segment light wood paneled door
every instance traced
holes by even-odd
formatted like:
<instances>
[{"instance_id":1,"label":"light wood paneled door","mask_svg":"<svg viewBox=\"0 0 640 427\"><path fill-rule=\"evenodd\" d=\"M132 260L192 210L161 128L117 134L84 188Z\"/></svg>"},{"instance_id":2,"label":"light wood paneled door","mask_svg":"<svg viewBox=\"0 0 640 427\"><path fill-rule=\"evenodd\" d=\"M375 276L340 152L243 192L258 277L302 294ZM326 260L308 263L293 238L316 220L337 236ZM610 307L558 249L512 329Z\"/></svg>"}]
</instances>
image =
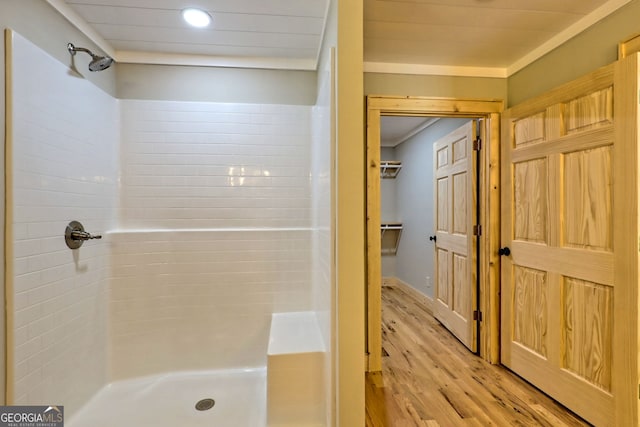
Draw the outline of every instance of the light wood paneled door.
<instances>
[{"instance_id":1,"label":"light wood paneled door","mask_svg":"<svg viewBox=\"0 0 640 427\"><path fill-rule=\"evenodd\" d=\"M502 363L596 426L638 426L638 315L638 237L637 185L638 58L634 59L621 61L506 111L502 120L502 243L510 250L502 249Z\"/></svg>"},{"instance_id":2,"label":"light wood paneled door","mask_svg":"<svg viewBox=\"0 0 640 427\"><path fill-rule=\"evenodd\" d=\"M473 226L477 224L475 156L472 143L476 138L476 121L469 122L434 143L434 180L436 241L435 254L435 263L434 316L466 346L472 351L476 351L477 345L476 333L477 325L472 315L476 307L476 238L473 232Z\"/></svg>"}]
</instances>

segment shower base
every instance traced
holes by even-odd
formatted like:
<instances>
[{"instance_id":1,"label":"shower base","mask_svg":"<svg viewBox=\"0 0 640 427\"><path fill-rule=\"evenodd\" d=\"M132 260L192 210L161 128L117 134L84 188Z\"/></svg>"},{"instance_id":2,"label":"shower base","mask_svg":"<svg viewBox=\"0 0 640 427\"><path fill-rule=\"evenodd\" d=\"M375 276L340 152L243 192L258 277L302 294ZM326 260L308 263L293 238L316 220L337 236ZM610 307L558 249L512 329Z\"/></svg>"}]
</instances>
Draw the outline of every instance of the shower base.
<instances>
[{"instance_id":1,"label":"shower base","mask_svg":"<svg viewBox=\"0 0 640 427\"><path fill-rule=\"evenodd\" d=\"M65 424L69 427L138 427L142 426L165 427L258 427L266 425L266 368L231 370L177 372L116 382L108 385L101 390ZM216 402L209 410L196 410L196 404L203 399L212 399Z\"/></svg>"}]
</instances>

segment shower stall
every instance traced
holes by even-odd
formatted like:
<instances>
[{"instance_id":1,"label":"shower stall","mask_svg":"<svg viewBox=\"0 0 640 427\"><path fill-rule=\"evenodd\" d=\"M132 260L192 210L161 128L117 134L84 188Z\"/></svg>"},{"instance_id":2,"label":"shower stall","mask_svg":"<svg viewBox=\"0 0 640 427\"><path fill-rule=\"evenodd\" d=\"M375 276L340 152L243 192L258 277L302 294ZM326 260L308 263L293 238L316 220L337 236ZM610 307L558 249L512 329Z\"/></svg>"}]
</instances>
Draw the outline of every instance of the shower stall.
<instances>
[{"instance_id":1,"label":"shower stall","mask_svg":"<svg viewBox=\"0 0 640 427\"><path fill-rule=\"evenodd\" d=\"M117 99L81 77L85 69L76 55L73 65L61 63L16 33L12 33L7 64L8 89L7 210L8 395L9 404L63 404L70 427L121 425L198 426L329 425L331 416L332 329L331 198L330 72L320 72L317 105L288 105ZM312 320L302 334L317 333L313 389L293 384L289 391L278 388L287 372L266 369L278 363L268 351L274 340L272 317L280 313L306 313ZM80 221L87 233L103 236L72 250L65 245L65 227L73 220ZM310 410L298 415L275 407L276 393L307 397ZM91 54L90 71L109 68L111 60L69 44L69 52L82 51ZM287 366L303 366L298 359L287 359Z\"/></svg>"}]
</instances>

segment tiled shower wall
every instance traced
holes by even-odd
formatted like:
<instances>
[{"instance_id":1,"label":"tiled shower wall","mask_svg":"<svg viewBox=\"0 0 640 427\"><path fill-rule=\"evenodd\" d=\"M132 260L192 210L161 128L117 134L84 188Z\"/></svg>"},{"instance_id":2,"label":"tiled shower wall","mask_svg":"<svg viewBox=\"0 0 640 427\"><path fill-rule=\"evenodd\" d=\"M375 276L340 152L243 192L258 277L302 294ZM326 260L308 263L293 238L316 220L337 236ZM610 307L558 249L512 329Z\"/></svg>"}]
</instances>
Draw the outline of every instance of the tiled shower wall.
<instances>
[{"instance_id":1,"label":"tiled shower wall","mask_svg":"<svg viewBox=\"0 0 640 427\"><path fill-rule=\"evenodd\" d=\"M333 140L331 133L331 72L328 68L320 77L319 94L317 102L313 109L312 130L312 243L313 247L312 266L312 281L314 309L320 317L320 326L326 348L330 348L331 338L331 303L333 299L332 286L332 236L330 232L332 219L331 212L331 200L332 180L331 155Z\"/></svg>"},{"instance_id":2,"label":"tiled shower wall","mask_svg":"<svg viewBox=\"0 0 640 427\"><path fill-rule=\"evenodd\" d=\"M301 106L121 100L123 129L121 154L122 176L120 230L111 235L114 246L111 316L112 322L112 374L115 379L179 369L202 369L264 365L271 312L307 310L311 308L310 187L310 107Z\"/></svg>"},{"instance_id":3,"label":"tiled shower wall","mask_svg":"<svg viewBox=\"0 0 640 427\"><path fill-rule=\"evenodd\" d=\"M333 425L332 413L333 397L333 372L332 365L335 354L332 332L334 328L334 314L332 310L332 303L335 299L332 264L333 265L332 210L333 169L331 160L333 147L335 143L332 124L334 111L332 108L334 69L331 49L324 49L319 68L318 83L318 95L316 104L313 108L312 121L312 153L311 157L312 179L311 203L312 211L312 296L313 308L316 313L325 348L324 379L325 408L327 416L326 425Z\"/></svg>"},{"instance_id":4,"label":"tiled shower wall","mask_svg":"<svg viewBox=\"0 0 640 427\"><path fill-rule=\"evenodd\" d=\"M14 392L13 404L64 404L68 412L73 412L107 381L107 298L109 245L107 239L88 242L75 252L68 249L63 238L69 220L80 220L91 233L103 233L115 226L118 124L119 118L117 101L77 75L71 74L68 66L57 61L18 35L14 35L12 73L13 137L9 143L13 150L9 168L13 173L8 179L8 193L13 195L13 203L8 203L8 215L13 217L13 278L9 280L9 321L13 323L13 346L8 349L13 364L14 380L8 385Z\"/></svg>"},{"instance_id":5,"label":"tiled shower wall","mask_svg":"<svg viewBox=\"0 0 640 427\"><path fill-rule=\"evenodd\" d=\"M310 309L309 270L310 244L308 230L220 230L187 230L120 233L113 234L113 273L111 297L112 377L116 379L180 370L217 369L235 367L265 366L271 313Z\"/></svg>"},{"instance_id":6,"label":"tiled shower wall","mask_svg":"<svg viewBox=\"0 0 640 427\"><path fill-rule=\"evenodd\" d=\"M14 128L11 187L15 202L8 204L13 221L13 290L8 299L14 339L9 359L15 361L12 403L64 403L69 416L104 384L114 379L179 369L204 369L264 365L271 312L315 309L311 287L311 106L197 103L158 101L119 101L107 95L17 35L13 71ZM66 224L73 219L82 221L89 232L105 234L105 239L88 242L78 251L68 250L62 237Z\"/></svg>"},{"instance_id":7,"label":"tiled shower wall","mask_svg":"<svg viewBox=\"0 0 640 427\"><path fill-rule=\"evenodd\" d=\"M310 106L122 100L122 200L120 214L120 226L125 229L148 228L186 228L309 227L310 223Z\"/></svg>"}]
</instances>

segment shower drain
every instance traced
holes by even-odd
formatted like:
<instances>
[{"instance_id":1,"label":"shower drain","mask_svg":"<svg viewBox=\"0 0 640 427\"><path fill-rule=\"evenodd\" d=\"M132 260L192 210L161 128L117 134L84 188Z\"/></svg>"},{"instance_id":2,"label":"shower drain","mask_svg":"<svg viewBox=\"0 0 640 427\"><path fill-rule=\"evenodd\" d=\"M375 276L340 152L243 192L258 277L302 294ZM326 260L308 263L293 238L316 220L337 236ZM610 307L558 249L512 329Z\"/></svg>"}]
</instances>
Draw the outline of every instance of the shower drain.
<instances>
[{"instance_id":1,"label":"shower drain","mask_svg":"<svg viewBox=\"0 0 640 427\"><path fill-rule=\"evenodd\" d=\"M208 398L200 400L196 403L195 408L195 409L199 411L203 411L210 410L215 404L215 400L213 399Z\"/></svg>"}]
</instances>

